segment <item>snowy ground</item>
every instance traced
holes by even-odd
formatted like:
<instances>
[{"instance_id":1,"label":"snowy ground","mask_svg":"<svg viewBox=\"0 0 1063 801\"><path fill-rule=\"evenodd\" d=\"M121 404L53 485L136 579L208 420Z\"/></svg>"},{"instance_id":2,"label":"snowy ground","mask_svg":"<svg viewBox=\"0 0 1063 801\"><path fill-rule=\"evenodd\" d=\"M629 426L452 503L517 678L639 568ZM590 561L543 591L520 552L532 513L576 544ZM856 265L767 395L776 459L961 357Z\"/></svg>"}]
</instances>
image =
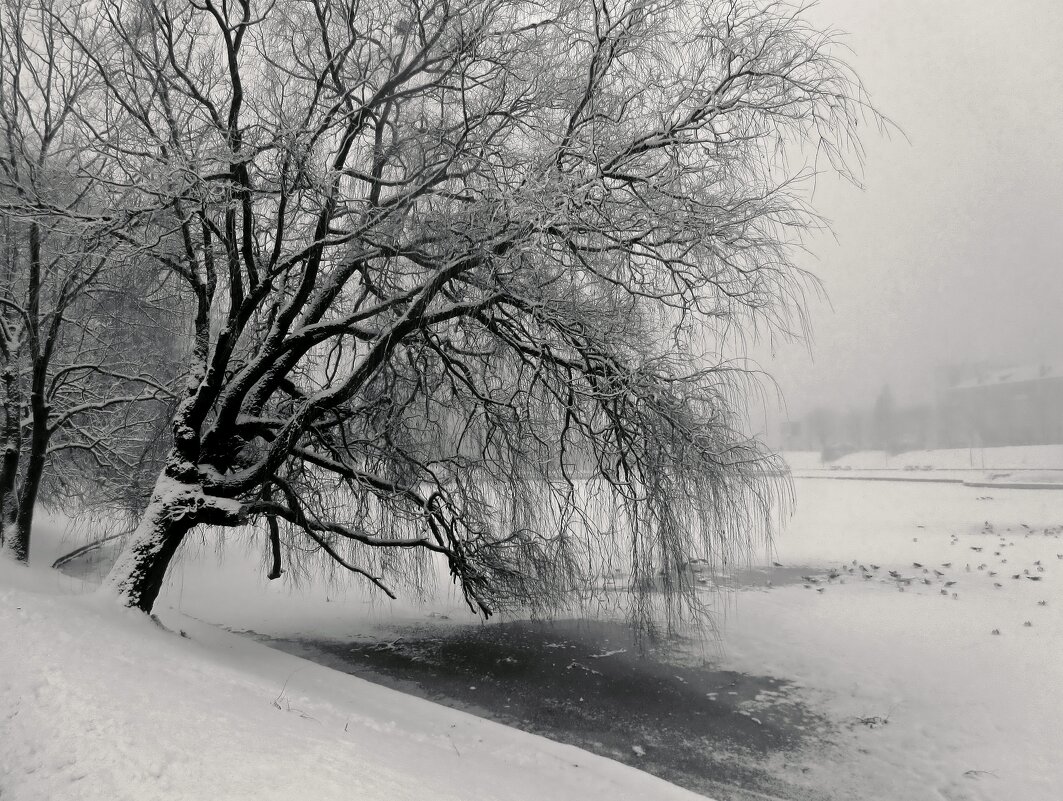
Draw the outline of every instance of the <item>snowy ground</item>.
<instances>
[{"instance_id":1,"label":"snowy ground","mask_svg":"<svg viewBox=\"0 0 1063 801\"><path fill-rule=\"evenodd\" d=\"M44 595L25 590L30 577L6 565L0 577L0 791L3 801L42 798L327 798L354 791L359 798L676 798L692 796L623 766L300 662L206 626L199 619L278 636L353 637L381 623L419 622L443 626L470 618L453 596L426 608L410 604L367 606L360 592L320 588L303 591L268 582L241 557L219 558L206 546L182 560L164 599L166 621L191 633L191 642L168 634L139 618L62 594L78 590L82 582L55 574L33 576ZM834 721L838 731L807 778L827 798L942 800L1015 798L1042 801L1063 797L1063 736L1057 720L1063 708L1063 541L1063 492L985 489L955 485L797 479L798 513L777 544L778 581L725 596L718 667L795 682L802 701ZM819 581L782 582L794 569Z\"/></svg>"},{"instance_id":2,"label":"snowy ground","mask_svg":"<svg viewBox=\"0 0 1063 801\"><path fill-rule=\"evenodd\" d=\"M692 799L696 796L624 765L350 677L171 613L166 618L190 635L185 639L103 599L62 593L68 582L38 570L26 570L0 558L0 797L5 801L79 801L129 799L315 799L493 801L533 799L609 800Z\"/></svg>"}]
</instances>

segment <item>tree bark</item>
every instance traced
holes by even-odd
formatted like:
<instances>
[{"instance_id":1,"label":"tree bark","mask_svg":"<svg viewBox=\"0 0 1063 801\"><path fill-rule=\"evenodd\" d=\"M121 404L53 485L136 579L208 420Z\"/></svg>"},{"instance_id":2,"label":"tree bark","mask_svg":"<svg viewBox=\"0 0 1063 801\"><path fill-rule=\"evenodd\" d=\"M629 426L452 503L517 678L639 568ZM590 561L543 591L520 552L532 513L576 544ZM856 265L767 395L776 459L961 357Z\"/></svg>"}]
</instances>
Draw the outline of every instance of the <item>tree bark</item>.
<instances>
[{"instance_id":1,"label":"tree bark","mask_svg":"<svg viewBox=\"0 0 1063 801\"><path fill-rule=\"evenodd\" d=\"M32 428L22 484L18 496L17 512L15 516L12 550L20 561L28 561L30 548L32 525L38 495L47 457L50 434L48 429L49 419L49 411L44 400L43 387L39 388L35 386L30 398ZM45 371L41 369L41 385Z\"/></svg>"},{"instance_id":2,"label":"tree bark","mask_svg":"<svg viewBox=\"0 0 1063 801\"><path fill-rule=\"evenodd\" d=\"M226 526L245 524L249 518L245 508L239 501L207 495L199 485L184 482L173 476L179 464L172 457L170 464L157 481L150 501L128 543L105 579L100 591L115 594L127 606L150 613L162 587L170 564L185 536L199 524Z\"/></svg>"},{"instance_id":3,"label":"tree bark","mask_svg":"<svg viewBox=\"0 0 1063 801\"><path fill-rule=\"evenodd\" d=\"M196 526L194 515L189 514L170 498L155 495L147 508L129 542L104 581L102 589L117 594L125 605L150 613L162 587L170 564L186 534Z\"/></svg>"},{"instance_id":4,"label":"tree bark","mask_svg":"<svg viewBox=\"0 0 1063 801\"><path fill-rule=\"evenodd\" d=\"M16 559L23 562L29 562L30 537L33 513L41 478L48 441L48 427L47 412L43 397L43 388L47 366L47 357L43 356L41 348L40 329L41 234L39 222L34 221L29 226L29 282L27 291L26 328L28 351L32 366L30 401L31 432L30 439L30 451L18 496L11 547Z\"/></svg>"},{"instance_id":5,"label":"tree bark","mask_svg":"<svg viewBox=\"0 0 1063 801\"><path fill-rule=\"evenodd\" d=\"M17 377L11 365L7 364L0 378L3 383L5 406L5 423L2 442L3 451L0 455L0 546L9 541L8 546L17 560L24 561L28 560L28 549L21 550L17 530L18 499L17 486L17 475L21 452L21 429L18 417L20 408Z\"/></svg>"}]
</instances>

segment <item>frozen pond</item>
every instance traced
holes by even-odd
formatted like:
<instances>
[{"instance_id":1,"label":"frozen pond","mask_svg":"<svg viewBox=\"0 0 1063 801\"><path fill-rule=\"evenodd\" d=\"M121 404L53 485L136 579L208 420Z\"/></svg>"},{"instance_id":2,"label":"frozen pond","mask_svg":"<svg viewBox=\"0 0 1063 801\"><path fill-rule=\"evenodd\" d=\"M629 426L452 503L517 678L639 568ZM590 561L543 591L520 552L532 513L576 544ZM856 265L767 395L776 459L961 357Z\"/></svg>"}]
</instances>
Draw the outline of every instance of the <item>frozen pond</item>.
<instances>
[{"instance_id":1,"label":"frozen pond","mask_svg":"<svg viewBox=\"0 0 1063 801\"><path fill-rule=\"evenodd\" d=\"M1063 773L1057 754L1063 742L1057 722L1063 706L1063 582L1063 492L1047 490L1000 490L944 484L798 480L799 504L793 523L777 544L778 562L832 567L839 577L743 595L731 611L725 631L725 664L742 669L756 668L802 683L834 720L851 722L853 735L823 768L823 784L862 798L991 799L999 798L1058 799Z\"/></svg>"}]
</instances>

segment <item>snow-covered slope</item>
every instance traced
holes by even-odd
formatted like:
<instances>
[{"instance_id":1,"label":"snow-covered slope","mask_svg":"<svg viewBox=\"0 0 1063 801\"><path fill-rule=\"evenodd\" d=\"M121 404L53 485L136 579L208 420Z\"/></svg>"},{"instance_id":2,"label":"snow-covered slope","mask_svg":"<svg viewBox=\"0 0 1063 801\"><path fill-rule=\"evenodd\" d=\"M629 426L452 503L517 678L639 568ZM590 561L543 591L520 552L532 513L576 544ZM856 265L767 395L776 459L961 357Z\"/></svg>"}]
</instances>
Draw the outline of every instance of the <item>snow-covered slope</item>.
<instances>
[{"instance_id":1,"label":"snow-covered slope","mask_svg":"<svg viewBox=\"0 0 1063 801\"><path fill-rule=\"evenodd\" d=\"M600 801L687 800L698 796L619 763L369 683L299 659L172 613L165 622L188 632L185 639L101 597L69 593L74 584L43 568L26 569L0 556L0 797L6 801L45 801L229 799L357 799L361 801L515 801L519 799Z\"/></svg>"}]
</instances>

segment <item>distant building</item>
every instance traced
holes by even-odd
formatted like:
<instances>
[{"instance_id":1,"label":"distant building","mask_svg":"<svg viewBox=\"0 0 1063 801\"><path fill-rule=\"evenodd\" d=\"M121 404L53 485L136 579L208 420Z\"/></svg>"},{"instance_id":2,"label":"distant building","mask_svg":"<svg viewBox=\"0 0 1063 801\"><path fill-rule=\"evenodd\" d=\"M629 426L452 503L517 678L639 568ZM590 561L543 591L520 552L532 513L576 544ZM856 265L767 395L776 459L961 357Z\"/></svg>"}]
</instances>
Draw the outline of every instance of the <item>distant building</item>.
<instances>
[{"instance_id":1,"label":"distant building","mask_svg":"<svg viewBox=\"0 0 1063 801\"><path fill-rule=\"evenodd\" d=\"M982 370L961 379L945 390L942 400L942 418L948 428L950 445L983 447L1063 443L1063 365L1040 364Z\"/></svg>"},{"instance_id":2,"label":"distant building","mask_svg":"<svg viewBox=\"0 0 1063 801\"><path fill-rule=\"evenodd\" d=\"M886 387L873 408L852 409L844 413L825 407L816 408L803 419L784 423L781 430L784 450L819 450L827 460L859 450L883 450L895 452L937 448L993 447L1063 443L1063 363L1009 366L982 364L947 365L938 371L935 404L895 405Z\"/></svg>"}]
</instances>

